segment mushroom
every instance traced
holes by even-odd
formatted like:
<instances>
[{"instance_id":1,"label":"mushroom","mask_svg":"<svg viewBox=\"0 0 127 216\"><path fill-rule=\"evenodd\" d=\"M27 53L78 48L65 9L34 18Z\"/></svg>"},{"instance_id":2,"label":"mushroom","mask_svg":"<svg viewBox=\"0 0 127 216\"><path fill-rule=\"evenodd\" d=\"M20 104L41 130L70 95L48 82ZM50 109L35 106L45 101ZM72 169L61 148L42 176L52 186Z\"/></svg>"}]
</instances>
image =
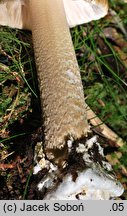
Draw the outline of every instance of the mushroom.
<instances>
[{"instance_id":1,"label":"mushroom","mask_svg":"<svg viewBox=\"0 0 127 216\"><path fill-rule=\"evenodd\" d=\"M69 27L72 27L77 25L80 24L88 22L92 20L98 19L106 15L108 7L108 3L107 0L98 0L94 1L88 0L63 0L65 11L66 16ZM3 25L7 25L11 27L25 29L31 30L32 28L30 11L29 0L13 0L9 1L5 0L2 0L0 6L0 24ZM87 113L87 117L88 121L90 118L90 123L95 126L99 125L101 123L101 126L99 126L99 130L102 131L103 136L107 137L109 139L117 146L122 146L124 142L121 138L120 138L110 129L100 121L97 117L94 120L93 116L95 117L96 116L91 109L87 109L86 111Z\"/></svg>"},{"instance_id":2,"label":"mushroom","mask_svg":"<svg viewBox=\"0 0 127 216\"><path fill-rule=\"evenodd\" d=\"M78 197L82 199L88 199L93 197L96 199L108 199L111 197L122 195L123 191L121 184L117 182L114 176L107 173L108 165L103 160L103 155L96 138L89 134L89 126L87 122L86 111L86 107L80 73L75 54L69 30L70 27L103 17L107 13L108 5L107 0L27 0L7 1L5 0L1 2L0 12L0 22L4 25L9 25L12 27L27 28L32 30L35 55L39 84L42 109L44 121L44 134L45 134L43 159L49 172L47 174L42 180L38 186L39 189L45 188L50 192L43 196L46 198L53 199L68 199L69 196L72 199ZM73 188L73 192L67 193L68 188L71 183L78 182ZM61 198L60 195L64 189L67 192ZM93 152L93 147L94 143L96 146L96 152ZM91 177L94 181L94 184L89 184ZM80 182L83 182L83 178L87 179L80 186ZM108 182L106 188L104 182ZM83 193L84 189L89 193ZM100 187L102 182L104 186ZM51 196L49 195L52 190Z\"/></svg>"}]
</instances>

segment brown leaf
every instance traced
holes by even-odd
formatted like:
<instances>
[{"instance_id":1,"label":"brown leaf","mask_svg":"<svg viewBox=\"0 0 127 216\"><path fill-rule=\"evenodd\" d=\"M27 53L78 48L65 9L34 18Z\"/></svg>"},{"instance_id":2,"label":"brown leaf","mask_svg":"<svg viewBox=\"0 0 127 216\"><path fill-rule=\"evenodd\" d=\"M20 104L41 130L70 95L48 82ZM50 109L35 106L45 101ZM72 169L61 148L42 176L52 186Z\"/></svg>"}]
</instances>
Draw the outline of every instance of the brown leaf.
<instances>
[{"instance_id":1,"label":"brown leaf","mask_svg":"<svg viewBox=\"0 0 127 216\"><path fill-rule=\"evenodd\" d=\"M1 163L0 165L0 169L4 170L7 169L13 169L15 166L15 164L7 164Z\"/></svg>"}]
</instances>

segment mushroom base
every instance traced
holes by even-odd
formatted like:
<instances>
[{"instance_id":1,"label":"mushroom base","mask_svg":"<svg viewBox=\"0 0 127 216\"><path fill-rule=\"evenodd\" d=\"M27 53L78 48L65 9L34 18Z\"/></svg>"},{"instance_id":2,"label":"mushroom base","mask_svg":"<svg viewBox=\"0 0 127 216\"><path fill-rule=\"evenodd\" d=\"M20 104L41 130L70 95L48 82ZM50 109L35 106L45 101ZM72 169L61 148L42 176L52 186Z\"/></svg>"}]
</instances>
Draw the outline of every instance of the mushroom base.
<instances>
[{"instance_id":1,"label":"mushroom base","mask_svg":"<svg viewBox=\"0 0 127 216\"><path fill-rule=\"evenodd\" d=\"M123 187L119 181L117 181L112 169L111 165L107 162L106 162L104 157L102 148L98 142L98 136L94 136L85 138L75 141L71 139L67 141L68 151L68 159L63 165L63 167L59 167L53 164L53 163L46 159L46 155L43 152L41 143L36 146L35 153L35 161L37 164L34 168L34 174L38 174L38 171L42 172L45 168L45 174L41 181L37 185L38 190L42 195L43 199L54 200L75 200L73 199L82 200L106 200L113 199L117 197L121 196L124 190Z\"/></svg>"}]
</instances>

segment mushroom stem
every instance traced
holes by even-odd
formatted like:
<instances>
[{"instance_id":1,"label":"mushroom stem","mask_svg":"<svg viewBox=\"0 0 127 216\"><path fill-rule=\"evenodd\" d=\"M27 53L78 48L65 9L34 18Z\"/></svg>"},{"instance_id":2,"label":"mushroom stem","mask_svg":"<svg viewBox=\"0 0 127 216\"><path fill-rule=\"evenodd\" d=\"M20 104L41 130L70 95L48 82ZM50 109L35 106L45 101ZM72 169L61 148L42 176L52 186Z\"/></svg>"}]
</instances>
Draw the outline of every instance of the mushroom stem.
<instances>
[{"instance_id":1,"label":"mushroom stem","mask_svg":"<svg viewBox=\"0 0 127 216\"><path fill-rule=\"evenodd\" d=\"M88 129L86 114L86 108L79 68L77 62L66 18L64 10L63 1L61 0L43 0L39 1L30 0L30 7L32 22L32 28L34 48L38 74L38 78L40 87L40 95L41 99L44 123L45 143L44 147L46 154L48 158L54 160L55 162L59 162L67 157L67 140L71 138L75 140L87 135L86 134Z\"/></svg>"}]
</instances>

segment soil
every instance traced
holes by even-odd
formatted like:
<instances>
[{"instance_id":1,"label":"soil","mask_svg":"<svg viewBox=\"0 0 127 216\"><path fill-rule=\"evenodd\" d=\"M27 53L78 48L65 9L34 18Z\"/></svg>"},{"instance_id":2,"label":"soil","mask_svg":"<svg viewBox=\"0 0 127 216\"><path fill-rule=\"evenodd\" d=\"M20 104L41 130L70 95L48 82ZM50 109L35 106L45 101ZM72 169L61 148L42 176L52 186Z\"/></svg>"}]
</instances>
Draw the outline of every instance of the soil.
<instances>
[{"instance_id":1,"label":"soil","mask_svg":"<svg viewBox=\"0 0 127 216\"><path fill-rule=\"evenodd\" d=\"M10 144L10 139L5 142L6 146L9 145L8 154L12 152L14 152L14 153L1 162L0 177L0 200L6 200L6 199L10 200L14 199L18 200L23 199L39 199L41 198L37 192L36 193L36 188L35 186L40 179L41 178L42 178L43 173L40 172L37 176L32 175L32 170L34 165L33 161L34 151L34 147L37 142L42 141L43 137L43 134L41 126L40 128L41 123L40 118L41 120L41 115L39 110L36 105L36 110L33 111L33 113L28 115L27 118L21 120L16 122L10 126L10 132L9 136L12 137L16 134L21 134L25 133L25 135L21 136L16 137L18 138L13 138Z\"/></svg>"}]
</instances>

